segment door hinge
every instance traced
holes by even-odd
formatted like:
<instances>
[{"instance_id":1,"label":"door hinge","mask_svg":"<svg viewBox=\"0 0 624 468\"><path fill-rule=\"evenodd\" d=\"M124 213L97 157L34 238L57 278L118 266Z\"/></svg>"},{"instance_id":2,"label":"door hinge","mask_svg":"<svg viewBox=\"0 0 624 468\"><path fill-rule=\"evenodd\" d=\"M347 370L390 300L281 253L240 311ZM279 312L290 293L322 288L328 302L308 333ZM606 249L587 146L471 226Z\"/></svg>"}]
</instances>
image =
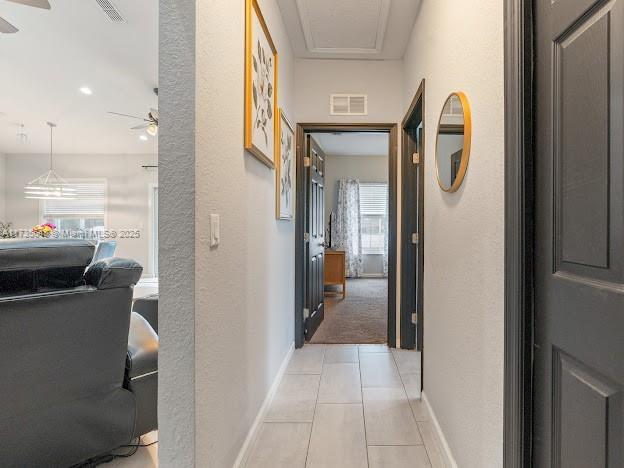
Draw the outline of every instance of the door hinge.
<instances>
[{"instance_id":1,"label":"door hinge","mask_svg":"<svg viewBox=\"0 0 624 468\"><path fill-rule=\"evenodd\" d=\"M412 244L419 244L419 233L412 233L411 240Z\"/></svg>"},{"instance_id":2,"label":"door hinge","mask_svg":"<svg viewBox=\"0 0 624 468\"><path fill-rule=\"evenodd\" d=\"M303 310L303 314L304 320L309 318L310 316L310 310L308 308L304 308Z\"/></svg>"},{"instance_id":3,"label":"door hinge","mask_svg":"<svg viewBox=\"0 0 624 468\"><path fill-rule=\"evenodd\" d=\"M310 240L310 234L306 232L305 234L304 232L304 242L309 242Z\"/></svg>"},{"instance_id":4,"label":"door hinge","mask_svg":"<svg viewBox=\"0 0 624 468\"><path fill-rule=\"evenodd\" d=\"M304 167L310 167L311 165L311 158L309 156L305 156L303 159Z\"/></svg>"},{"instance_id":5,"label":"door hinge","mask_svg":"<svg viewBox=\"0 0 624 468\"><path fill-rule=\"evenodd\" d=\"M414 152L412 156L412 161L414 165L416 165L420 164L420 156L418 152Z\"/></svg>"},{"instance_id":6,"label":"door hinge","mask_svg":"<svg viewBox=\"0 0 624 468\"><path fill-rule=\"evenodd\" d=\"M413 312L411 318L412 324L416 325L417 323L417 312Z\"/></svg>"}]
</instances>

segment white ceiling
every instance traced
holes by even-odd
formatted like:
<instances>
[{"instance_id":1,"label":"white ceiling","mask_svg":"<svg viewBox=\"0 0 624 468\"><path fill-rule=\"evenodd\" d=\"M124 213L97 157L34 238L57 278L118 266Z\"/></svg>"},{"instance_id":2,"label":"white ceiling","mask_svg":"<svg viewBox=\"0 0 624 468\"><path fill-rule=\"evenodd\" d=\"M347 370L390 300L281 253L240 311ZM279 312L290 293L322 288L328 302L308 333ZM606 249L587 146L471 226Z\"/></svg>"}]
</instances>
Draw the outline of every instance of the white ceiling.
<instances>
[{"instance_id":1,"label":"white ceiling","mask_svg":"<svg viewBox=\"0 0 624 468\"><path fill-rule=\"evenodd\" d=\"M312 136L327 155L336 156L388 156L389 146L389 137L387 133L359 132L348 132L344 133L316 133Z\"/></svg>"},{"instance_id":2,"label":"white ceiling","mask_svg":"<svg viewBox=\"0 0 624 468\"><path fill-rule=\"evenodd\" d=\"M158 83L158 2L154 0L112 0L126 21L122 23L112 23L95 0L50 0L52 10L36 9L0 0L0 15L20 29L19 33L0 35L0 153L44 153L49 151L49 131L46 120L58 123L54 136L55 153L106 154L157 153L157 139L152 137L145 141L138 139L141 132L128 130L141 121L109 115L109 111L145 116L151 106L157 108L157 99L152 90ZM17 136L21 122L29 138L26 144L20 143ZM93 96L85 96L78 91L84 85L93 90Z\"/></svg>"},{"instance_id":3,"label":"white ceiling","mask_svg":"<svg viewBox=\"0 0 624 468\"><path fill-rule=\"evenodd\" d=\"M421 0L277 0L296 56L302 58L382 59L399 59L403 56L413 28Z\"/></svg>"}]
</instances>

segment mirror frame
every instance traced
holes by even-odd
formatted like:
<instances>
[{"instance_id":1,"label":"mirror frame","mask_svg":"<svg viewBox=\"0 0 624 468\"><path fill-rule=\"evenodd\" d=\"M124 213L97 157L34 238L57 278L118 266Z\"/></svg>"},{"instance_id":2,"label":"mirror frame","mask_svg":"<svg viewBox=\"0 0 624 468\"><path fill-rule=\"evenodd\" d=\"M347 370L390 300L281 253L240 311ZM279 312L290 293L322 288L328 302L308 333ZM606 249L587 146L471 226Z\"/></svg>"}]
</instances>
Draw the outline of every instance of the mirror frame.
<instances>
[{"instance_id":1,"label":"mirror frame","mask_svg":"<svg viewBox=\"0 0 624 468\"><path fill-rule=\"evenodd\" d=\"M452 193L457 191L462 184L466 173L469 161L471 149L472 124L471 119L471 109L467 97L464 92L457 91L449 94L442 107L436 130L436 143L434 156L436 165L436 178L441 189L445 192ZM450 187L444 187L440 179L437 155L440 131L441 120L446 104L452 96L457 96L462 106L464 119L464 136L462 153L459 171L455 179Z\"/></svg>"}]
</instances>

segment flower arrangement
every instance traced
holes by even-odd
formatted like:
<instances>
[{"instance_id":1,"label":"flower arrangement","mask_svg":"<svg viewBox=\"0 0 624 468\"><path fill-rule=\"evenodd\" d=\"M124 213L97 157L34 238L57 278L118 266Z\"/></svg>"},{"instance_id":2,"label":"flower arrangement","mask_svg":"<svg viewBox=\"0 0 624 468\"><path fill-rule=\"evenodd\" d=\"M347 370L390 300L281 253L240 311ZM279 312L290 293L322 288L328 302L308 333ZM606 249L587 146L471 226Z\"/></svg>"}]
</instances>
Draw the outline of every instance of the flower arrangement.
<instances>
[{"instance_id":1,"label":"flower arrangement","mask_svg":"<svg viewBox=\"0 0 624 468\"><path fill-rule=\"evenodd\" d=\"M44 224L39 224L33 227L32 230L33 234L38 237L48 238L52 235L56 228L56 225L49 223L42 223Z\"/></svg>"}]
</instances>

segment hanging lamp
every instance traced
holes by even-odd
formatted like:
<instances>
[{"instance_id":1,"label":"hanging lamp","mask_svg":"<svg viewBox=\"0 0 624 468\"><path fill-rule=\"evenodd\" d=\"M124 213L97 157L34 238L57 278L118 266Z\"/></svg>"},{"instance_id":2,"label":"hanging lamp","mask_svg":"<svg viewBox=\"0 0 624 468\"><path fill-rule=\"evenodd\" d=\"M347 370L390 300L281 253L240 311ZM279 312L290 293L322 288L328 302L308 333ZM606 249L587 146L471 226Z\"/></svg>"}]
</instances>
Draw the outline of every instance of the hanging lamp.
<instances>
[{"instance_id":1,"label":"hanging lamp","mask_svg":"<svg viewBox=\"0 0 624 468\"><path fill-rule=\"evenodd\" d=\"M76 198L76 189L70 186L67 181L58 175L53 168L53 130L57 124L50 122L46 122L50 129L50 169L45 173L28 183L24 188L25 198L30 199L51 199L62 200L66 199L70 200Z\"/></svg>"}]
</instances>

